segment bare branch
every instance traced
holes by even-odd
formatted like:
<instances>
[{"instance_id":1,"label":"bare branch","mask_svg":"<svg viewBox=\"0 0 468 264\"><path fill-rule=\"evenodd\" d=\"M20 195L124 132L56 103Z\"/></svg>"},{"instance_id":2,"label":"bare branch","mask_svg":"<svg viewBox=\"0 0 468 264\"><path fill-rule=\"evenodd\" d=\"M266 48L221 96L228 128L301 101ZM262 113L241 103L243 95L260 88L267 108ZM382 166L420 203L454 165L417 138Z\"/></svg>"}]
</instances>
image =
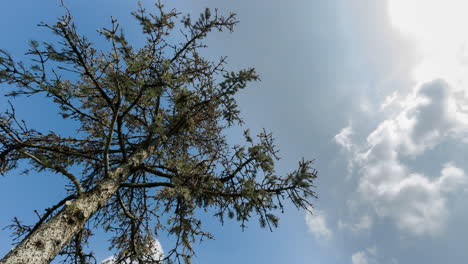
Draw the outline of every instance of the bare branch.
<instances>
[{"instance_id":1,"label":"bare branch","mask_svg":"<svg viewBox=\"0 0 468 264\"><path fill-rule=\"evenodd\" d=\"M59 165L53 164L51 162L47 161L47 162L42 160L38 158L32 154L25 151L20 151L24 154L33 160L42 167L51 169L66 176L75 186L78 195L80 195L83 191L81 184L77 178L72 174Z\"/></svg>"}]
</instances>

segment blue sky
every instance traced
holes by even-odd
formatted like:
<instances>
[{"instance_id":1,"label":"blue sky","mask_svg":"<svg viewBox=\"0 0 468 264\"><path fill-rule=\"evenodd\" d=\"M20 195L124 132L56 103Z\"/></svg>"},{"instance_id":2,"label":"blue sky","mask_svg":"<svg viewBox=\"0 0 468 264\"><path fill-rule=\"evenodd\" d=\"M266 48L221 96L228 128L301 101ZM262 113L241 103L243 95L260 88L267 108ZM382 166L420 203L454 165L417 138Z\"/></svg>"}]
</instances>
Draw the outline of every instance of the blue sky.
<instances>
[{"instance_id":1,"label":"blue sky","mask_svg":"<svg viewBox=\"0 0 468 264\"><path fill-rule=\"evenodd\" d=\"M291 208L281 215L280 227L272 233L265 229L260 229L254 220L244 233L234 221L221 226L214 218L204 217L205 227L217 238L199 245L194 263L294 263L355 264L464 263L468 256L465 246L468 241L466 204L468 181L466 160L468 136L467 74L468 38L465 28L468 24L463 12L468 7L463 0L290 0L240 0L236 1L212 0L186 1L172 1L170 6L195 15L206 7L219 8L221 12L236 12L240 21L233 34L215 33L209 37L206 56L216 58L227 54L231 69L255 66L262 80L240 93L239 100L246 126L257 132L264 128L274 133L282 157L277 170L281 172L290 171L302 157L313 159L320 174L316 190L320 198L315 201L315 215L309 215ZM28 222L34 221L33 209L41 210L63 197L65 180L55 174L35 175L11 174L0 179L0 226L6 226L15 215ZM48 32L35 26L39 21L51 22L62 13L57 1L40 2L29 0L5 2L0 11L0 46L20 58L27 49L27 40L52 39ZM136 8L136 1L119 0L71 1L67 3L74 15L80 31L99 43L95 29L108 25L112 14L124 25L128 37L139 43L138 28L128 14ZM29 98L16 101L19 115L30 122L31 127L72 132L74 127L64 126L54 109L41 99ZM99 234L92 248L102 260L113 253L107 250L106 235ZM3 229L0 233L0 256L10 249L9 231ZM0 98L0 109L5 110L6 100ZM229 135L234 139L237 132L233 130ZM163 249L166 240L161 238Z\"/></svg>"}]
</instances>

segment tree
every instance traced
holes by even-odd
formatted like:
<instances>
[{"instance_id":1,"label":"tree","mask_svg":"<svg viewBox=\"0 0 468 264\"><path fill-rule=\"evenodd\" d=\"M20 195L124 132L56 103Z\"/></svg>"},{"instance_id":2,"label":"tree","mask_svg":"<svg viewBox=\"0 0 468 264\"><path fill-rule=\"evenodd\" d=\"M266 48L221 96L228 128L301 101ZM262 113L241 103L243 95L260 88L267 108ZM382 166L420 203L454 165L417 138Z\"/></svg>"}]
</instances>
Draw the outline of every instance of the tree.
<instances>
[{"instance_id":1,"label":"tree","mask_svg":"<svg viewBox=\"0 0 468 264\"><path fill-rule=\"evenodd\" d=\"M317 174L311 166L311 161L300 161L297 170L284 176L275 174L274 165L278 158L272 135L263 130L254 140L246 129L244 133L245 146L230 146L224 134L225 128L242 124L235 98L236 93L258 77L254 69L246 69L235 72L225 71L226 57L214 62L201 57L199 50L205 47L204 40L210 31L232 30L237 22L234 13L223 17L215 10L206 9L194 22L189 15L183 17L174 10L166 11L161 3L156 3L156 14L148 13L141 5L133 15L140 24L147 43L142 48L136 48L129 44L117 21L112 18L110 27L97 31L110 43L107 48L99 50L84 36L79 35L69 10L65 7L65 15L54 24L39 24L55 33L58 39L55 43L31 41L28 55L32 57L29 63L17 62L5 50L0 50L0 82L7 85L8 95L12 100L17 96L42 96L56 104L63 118L78 123L80 128L74 137L61 135L60 131L44 132L30 128L16 116L13 102L0 117L0 173L5 174L17 167L19 161L28 161L26 172L50 171L67 177L71 185L66 187L69 195L39 215L39 221L33 225L25 225L15 218L12 226L19 244L2 259L0 263L49 263L58 253L65 256L65 262L76 263L92 262L93 255L83 249L94 228L101 228L114 234L110 245L117 250L119 262L152 263L151 241L162 231L175 237L175 246L164 255L166 259L189 261L193 253L192 242L213 236L201 229L201 222L194 213L201 210L215 215L223 223L225 216L239 220L242 226L252 217L257 216L261 226L271 228L277 225L278 219L274 214L283 209L283 200L291 201L298 208L311 209L310 199L315 197L313 182ZM180 30L182 34L180 42L171 37L171 33Z\"/></svg>"}]
</instances>

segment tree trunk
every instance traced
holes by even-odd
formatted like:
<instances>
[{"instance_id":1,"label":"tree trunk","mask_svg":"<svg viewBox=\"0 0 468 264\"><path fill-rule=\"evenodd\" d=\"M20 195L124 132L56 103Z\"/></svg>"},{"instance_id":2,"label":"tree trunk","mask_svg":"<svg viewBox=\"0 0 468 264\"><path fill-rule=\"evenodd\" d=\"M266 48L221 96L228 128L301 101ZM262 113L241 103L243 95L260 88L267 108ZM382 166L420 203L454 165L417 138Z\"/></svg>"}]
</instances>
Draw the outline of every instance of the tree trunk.
<instances>
[{"instance_id":1,"label":"tree trunk","mask_svg":"<svg viewBox=\"0 0 468 264\"><path fill-rule=\"evenodd\" d=\"M0 264L43 264L51 262L62 248L69 243L72 238L81 231L84 225L102 206L106 204L117 190L120 184L128 178L131 172L131 169L141 164L149 155L153 149L151 145L145 149L141 149L137 151L129 157L127 162L118 167L105 179L89 191L82 193L74 202L67 202L63 209L24 240L7 254L4 258L0 260Z\"/></svg>"}]
</instances>

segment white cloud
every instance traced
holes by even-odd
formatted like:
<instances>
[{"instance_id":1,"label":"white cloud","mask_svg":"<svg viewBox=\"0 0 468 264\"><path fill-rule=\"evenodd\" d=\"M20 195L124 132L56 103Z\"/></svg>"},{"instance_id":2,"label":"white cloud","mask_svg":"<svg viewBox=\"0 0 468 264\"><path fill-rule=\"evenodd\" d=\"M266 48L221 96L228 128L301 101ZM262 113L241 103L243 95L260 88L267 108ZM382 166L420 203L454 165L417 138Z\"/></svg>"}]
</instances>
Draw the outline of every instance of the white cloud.
<instances>
[{"instance_id":1,"label":"white cloud","mask_svg":"<svg viewBox=\"0 0 468 264\"><path fill-rule=\"evenodd\" d=\"M362 251L359 251L352 255L352 264L369 264L368 259L366 252Z\"/></svg>"},{"instance_id":2,"label":"white cloud","mask_svg":"<svg viewBox=\"0 0 468 264\"><path fill-rule=\"evenodd\" d=\"M375 247L371 247L366 249L365 250L359 251L355 253L351 256L352 264L365 264L378 263L377 260L377 248Z\"/></svg>"},{"instance_id":3,"label":"white cloud","mask_svg":"<svg viewBox=\"0 0 468 264\"><path fill-rule=\"evenodd\" d=\"M457 98L454 89L442 80L436 80L419 86L408 98L401 98L401 110L382 122L367 138L367 142L362 145L354 144L350 138L353 129L348 126L335 136L335 141L347 151L350 157L351 167L356 167L359 176L358 185L359 200L370 206L378 216L392 219L398 228L412 234L436 234L443 230L448 216L447 199L448 194L458 190L468 182L464 171L451 163L444 164L439 176L433 178L412 170L402 162L402 157L415 157L433 148L449 137L461 140L466 140L468 129L468 125L466 112L460 111L461 107L457 107L460 102ZM362 219L354 224L347 224L341 223L341 228L358 229L368 224Z\"/></svg>"},{"instance_id":4,"label":"white cloud","mask_svg":"<svg viewBox=\"0 0 468 264\"><path fill-rule=\"evenodd\" d=\"M398 180L387 180L373 179L366 177L361 181L360 190L362 196L366 197L368 202L373 205L378 215L392 218L395 222L398 228L414 234L437 233L443 229L448 215L446 193L456 190L459 185L454 183L465 183L466 176L462 170L447 164L437 179L431 180L421 174L397 175ZM379 167L375 172L379 173L384 173Z\"/></svg>"},{"instance_id":5,"label":"white cloud","mask_svg":"<svg viewBox=\"0 0 468 264\"><path fill-rule=\"evenodd\" d=\"M366 215L361 216L357 221L345 222L343 220L339 220L338 223L338 228L341 230L348 230L356 234L358 234L371 228L373 224L373 220L371 216L366 214Z\"/></svg>"},{"instance_id":6,"label":"white cloud","mask_svg":"<svg viewBox=\"0 0 468 264\"><path fill-rule=\"evenodd\" d=\"M341 146L344 150L352 155L357 155L355 147L356 148L352 141L351 137L353 133L353 131L351 125L348 125L348 126L342 129L334 138L335 143L336 143ZM347 179L350 179L352 170L354 169L354 164L353 160L349 159L347 166L348 174Z\"/></svg>"},{"instance_id":7,"label":"white cloud","mask_svg":"<svg viewBox=\"0 0 468 264\"><path fill-rule=\"evenodd\" d=\"M393 93L385 98L383 103L382 103L380 107L380 111L383 111L389 108L394 104L395 104L398 98L398 92L393 92Z\"/></svg>"},{"instance_id":8,"label":"white cloud","mask_svg":"<svg viewBox=\"0 0 468 264\"><path fill-rule=\"evenodd\" d=\"M347 151L351 151L353 149L353 145L350 136L351 136L353 132L351 126L348 126L344 128L334 137L335 142L341 146Z\"/></svg>"},{"instance_id":9,"label":"white cloud","mask_svg":"<svg viewBox=\"0 0 468 264\"><path fill-rule=\"evenodd\" d=\"M155 240L154 238L152 247L153 249L153 253L154 253L151 257L151 261L156 260L158 261L163 259L164 255L164 252L162 247L160 243L156 238ZM99 263L101 264L116 264L116 257L114 256L110 256ZM135 261L131 262L125 262L122 264L137 264L138 262L139 261Z\"/></svg>"},{"instance_id":10,"label":"white cloud","mask_svg":"<svg viewBox=\"0 0 468 264\"><path fill-rule=\"evenodd\" d=\"M322 211L313 209L313 214L312 214L308 212L305 216L305 220L308 227L309 231L313 233L317 240L330 240L332 237L332 232L328 227L327 225L325 213Z\"/></svg>"},{"instance_id":11,"label":"white cloud","mask_svg":"<svg viewBox=\"0 0 468 264\"><path fill-rule=\"evenodd\" d=\"M398 112L389 118L381 122L379 126L369 135L367 139L369 147L378 154L395 154L395 151L405 155L413 156L418 155L440 143L444 139L448 136L456 136L465 135L468 130L468 115L462 112L457 110L457 102L459 97L455 95L455 89L442 80L438 79L424 84L416 88L414 92L405 98L398 98L403 102Z\"/></svg>"}]
</instances>

